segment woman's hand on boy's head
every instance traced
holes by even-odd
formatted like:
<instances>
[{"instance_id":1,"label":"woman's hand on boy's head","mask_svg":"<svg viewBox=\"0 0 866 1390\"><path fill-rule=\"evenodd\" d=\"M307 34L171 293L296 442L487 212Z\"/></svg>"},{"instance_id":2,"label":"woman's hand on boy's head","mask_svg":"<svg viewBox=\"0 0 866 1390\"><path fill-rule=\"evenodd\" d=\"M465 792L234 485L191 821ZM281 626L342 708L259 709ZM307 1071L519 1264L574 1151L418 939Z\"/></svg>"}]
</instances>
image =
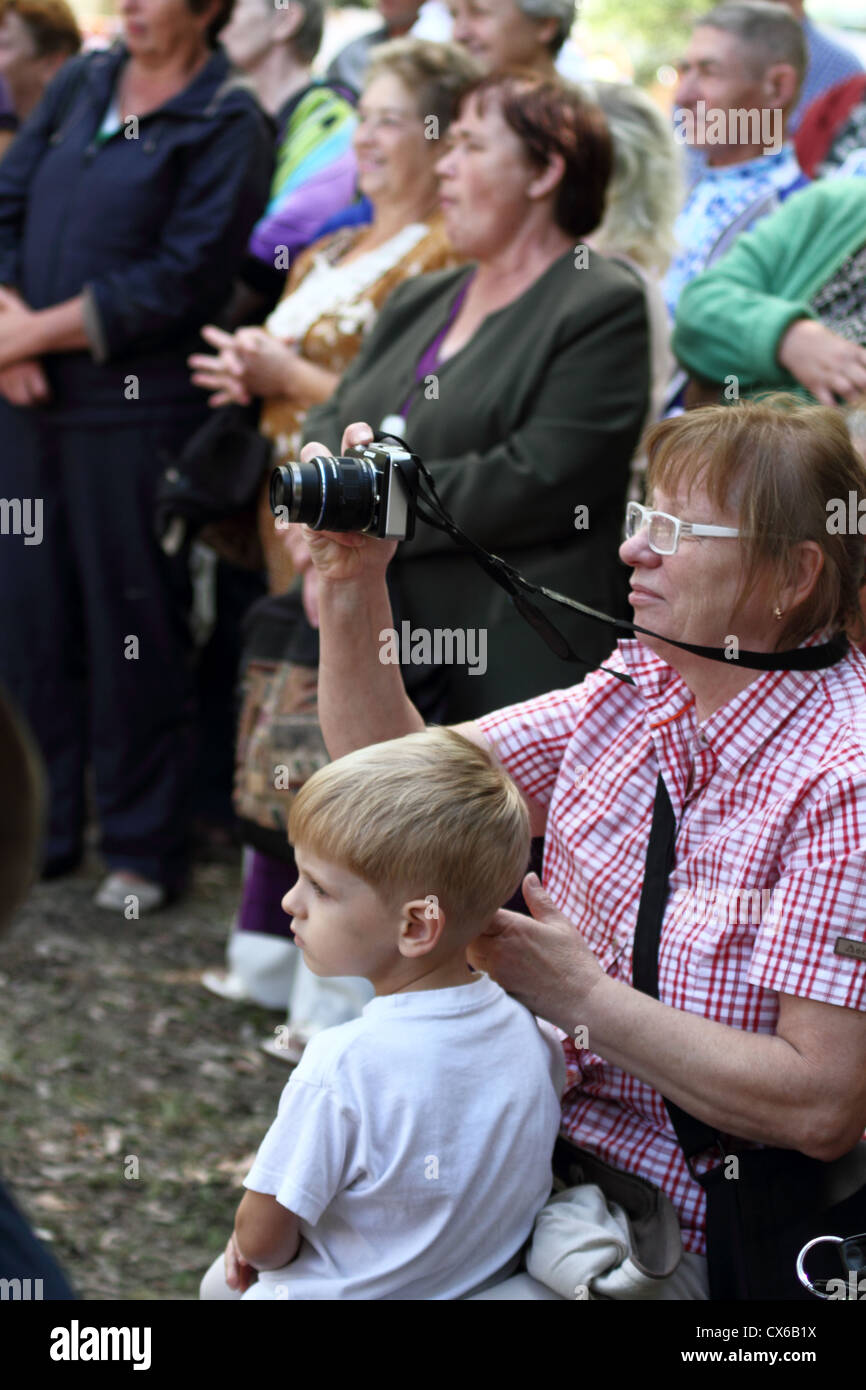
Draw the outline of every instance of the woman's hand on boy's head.
<instances>
[{"instance_id":1,"label":"woman's hand on boy's head","mask_svg":"<svg viewBox=\"0 0 866 1390\"><path fill-rule=\"evenodd\" d=\"M246 1291L258 1278L258 1271L242 1258L238 1249L234 1230L226 1247L224 1258L226 1283L229 1287L242 1293Z\"/></svg>"},{"instance_id":2,"label":"woman's hand on boy's head","mask_svg":"<svg viewBox=\"0 0 866 1390\"><path fill-rule=\"evenodd\" d=\"M468 948L467 957L473 968L486 972L507 992L539 1016L571 1033L575 1024L573 1018L593 987L605 974L597 959L573 924L562 914L534 874L528 874L523 881L522 890L532 916L501 909L486 930Z\"/></svg>"}]
</instances>

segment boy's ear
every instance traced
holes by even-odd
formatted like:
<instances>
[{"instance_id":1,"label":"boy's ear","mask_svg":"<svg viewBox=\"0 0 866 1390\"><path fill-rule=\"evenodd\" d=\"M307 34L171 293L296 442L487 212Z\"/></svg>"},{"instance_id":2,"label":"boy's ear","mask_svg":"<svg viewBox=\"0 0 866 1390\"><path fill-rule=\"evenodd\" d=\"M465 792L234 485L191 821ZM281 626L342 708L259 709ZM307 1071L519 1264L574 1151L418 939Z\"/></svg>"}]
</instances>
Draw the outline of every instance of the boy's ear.
<instances>
[{"instance_id":1,"label":"boy's ear","mask_svg":"<svg viewBox=\"0 0 866 1390\"><path fill-rule=\"evenodd\" d=\"M399 949L402 955L408 958L416 958L431 952L440 941L445 924L445 914L435 895L429 895L424 899L418 899L407 902L401 907L401 922L399 943Z\"/></svg>"}]
</instances>

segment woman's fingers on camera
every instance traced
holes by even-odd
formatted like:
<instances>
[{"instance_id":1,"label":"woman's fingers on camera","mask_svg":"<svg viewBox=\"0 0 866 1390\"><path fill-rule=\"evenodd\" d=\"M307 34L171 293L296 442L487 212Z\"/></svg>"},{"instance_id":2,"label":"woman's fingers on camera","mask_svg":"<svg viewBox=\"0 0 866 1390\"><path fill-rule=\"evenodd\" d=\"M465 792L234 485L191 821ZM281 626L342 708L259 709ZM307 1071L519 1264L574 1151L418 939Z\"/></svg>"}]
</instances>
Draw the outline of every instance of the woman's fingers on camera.
<instances>
[{"instance_id":1,"label":"woman's fingers on camera","mask_svg":"<svg viewBox=\"0 0 866 1390\"><path fill-rule=\"evenodd\" d=\"M301 528L301 532L311 551L322 550L330 543L336 544L348 549L360 549L371 539L360 532L332 532L314 529L304 524Z\"/></svg>"},{"instance_id":2,"label":"woman's fingers on camera","mask_svg":"<svg viewBox=\"0 0 866 1390\"><path fill-rule=\"evenodd\" d=\"M328 579L342 581L358 578L366 567L369 549L378 544L372 538L359 533L338 533L315 530L304 525L301 530L307 544L314 568Z\"/></svg>"},{"instance_id":3,"label":"woman's fingers on camera","mask_svg":"<svg viewBox=\"0 0 866 1390\"><path fill-rule=\"evenodd\" d=\"M342 437L341 450L344 454L348 448L360 444L367 444L373 440L373 431L368 424L361 422L356 422L347 427ZM300 462L306 462L318 456L332 456L331 450L319 442L311 441L300 451Z\"/></svg>"},{"instance_id":4,"label":"woman's fingers on camera","mask_svg":"<svg viewBox=\"0 0 866 1390\"><path fill-rule=\"evenodd\" d=\"M322 444L316 441L312 441L303 447L300 453L300 462L306 462L318 456L331 456L331 451Z\"/></svg>"},{"instance_id":5,"label":"woman's fingers on camera","mask_svg":"<svg viewBox=\"0 0 866 1390\"><path fill-rule=\"evenodd\" d=\"M362 422L356 422L347 427L343 435L341 448L343 453L350 447L372 443L374 433L369 424Z\"/></svg>"}]
</instances>

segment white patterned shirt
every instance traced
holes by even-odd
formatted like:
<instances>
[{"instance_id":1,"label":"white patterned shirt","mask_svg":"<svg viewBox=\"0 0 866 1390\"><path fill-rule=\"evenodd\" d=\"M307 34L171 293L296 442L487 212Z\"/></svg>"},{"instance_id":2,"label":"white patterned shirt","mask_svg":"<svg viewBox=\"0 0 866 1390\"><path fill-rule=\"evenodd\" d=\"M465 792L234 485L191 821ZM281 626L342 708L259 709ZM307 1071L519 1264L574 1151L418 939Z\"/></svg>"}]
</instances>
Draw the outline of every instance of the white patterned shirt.
<instances>
[{"instance_id":1,"label":"white patterned shirt","mask_svg":"<svg viewBox=\"0 0 866 1390\"><path fill-rule=\"evenodd\" d=\"M733 238L730 234L748 231L761 217L775 210L788 194L807 184L792 147L786 144L780 151L738 164L720 167L705 166L701 176L691 189L675 224L675 236L679 247L663 283L665 300L673 318L680 295L687 284L721 254Z\"/></svg>"}]
</instances>

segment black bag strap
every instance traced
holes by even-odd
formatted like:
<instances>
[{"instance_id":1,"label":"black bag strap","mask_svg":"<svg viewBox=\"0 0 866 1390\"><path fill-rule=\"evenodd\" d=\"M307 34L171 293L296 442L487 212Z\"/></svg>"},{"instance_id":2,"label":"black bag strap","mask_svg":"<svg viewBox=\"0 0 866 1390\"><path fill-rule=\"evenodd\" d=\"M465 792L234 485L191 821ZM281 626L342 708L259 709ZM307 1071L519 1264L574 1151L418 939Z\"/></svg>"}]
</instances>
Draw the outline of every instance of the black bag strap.
<instances>
[{"instance_id":1,"label":"black bag strap","mask_svg":"<svg viewBox=\"0 0 866 1390\"><path fill-rule=\"evenodd\" d=\"M653 815L633 949L633 986L654 998L658 998L658 953L663 919L669 891L669 878L674 862L676 827L675 817L663 775L658 774ZM690 1160L698 1153L716 1145L724 1152L720 1135L714 1129L663 1097L679 1142L694 1176Z\"/></svg>"}]
</instances>

